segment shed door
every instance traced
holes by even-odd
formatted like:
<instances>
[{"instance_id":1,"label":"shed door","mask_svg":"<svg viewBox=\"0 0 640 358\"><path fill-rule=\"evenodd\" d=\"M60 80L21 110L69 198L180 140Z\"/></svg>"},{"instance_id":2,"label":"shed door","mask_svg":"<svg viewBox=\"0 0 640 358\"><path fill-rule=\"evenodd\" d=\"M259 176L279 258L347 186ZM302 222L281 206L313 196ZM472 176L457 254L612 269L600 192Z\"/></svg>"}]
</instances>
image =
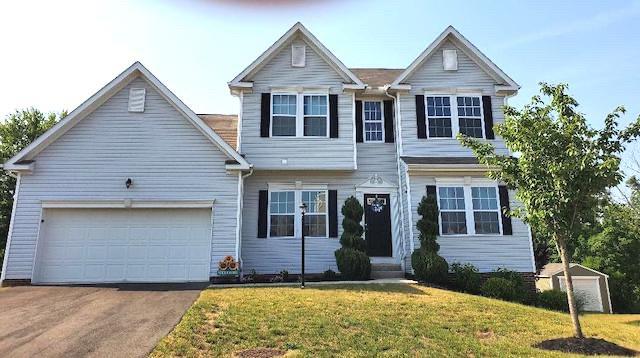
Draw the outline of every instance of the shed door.
<instances>
[{"instance_id":1,"label":"shed door","mask_svg":"<svg viewBox=\"0 0 640 358\"><path fill-rule=\"evenodd\" d=\"M575 295L582 299L584 303L583 311L603 312L603 306L598 277L594 276L593 277L587 276L573 276L573 282ZM559 276L560 287L562 291L566 291L566 281L563 276Z\"/></svg>"},{"instance_id":2,"label":"shed door","mask_svg":"<svg viewBox=\"0 0 640 358\"><path fill-rule=\"evenodd\" d=\"M211 256L211 209L44 209L34 275L34 283L98 283L129 282L171 282L208 281Z\"/></svg>"}]
</instances>

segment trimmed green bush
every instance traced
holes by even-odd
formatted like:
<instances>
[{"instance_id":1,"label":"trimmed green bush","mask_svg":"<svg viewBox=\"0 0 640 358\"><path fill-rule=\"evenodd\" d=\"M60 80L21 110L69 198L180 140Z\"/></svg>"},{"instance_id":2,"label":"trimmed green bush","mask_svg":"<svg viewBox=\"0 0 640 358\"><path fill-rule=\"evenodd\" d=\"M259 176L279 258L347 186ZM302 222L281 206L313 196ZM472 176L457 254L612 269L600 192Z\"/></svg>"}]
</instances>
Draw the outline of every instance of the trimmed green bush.
<instances>
[{"instance_id":1,"label":"trimmed green bush","mask_svg":"<svg viewBox=\"0 0 640 358\"><path fill-rule=\"evenodd\" d=\"M415 250L412 256L412 263L415 274L422 281L440 284L446 283L448 272L448 265L445 259L440 256L436 253L423 250Z\"/></svg>"},{"instance_id":2,"label":"trimmed green bush","mask_svg":"<svg viewBox=\"0 0 640 358\"><path fill-rule=\"evenodd\" d=\"M567 312L569 311L568 304L567 296L566 292L558 290L549 290L538 293L537 298L537 306L539 307L557 311Z\"/></svg>"},{"instance_id":3,"label":"trimmed green bush","mask_svg":"<svg viewBox=\"0 0 640 358\"><path fill-rule=\"evenodd\" d=\"M419 280L429 282L441 284L447 282L448 268L448 264L445 259L438 255L439 245L437 242L438 228L438 209L435 197L429 196L424 196L421 201L418 207L418 214L423 217L415 224L419 232L420 248L416 250L412 253L412 266L416 276Z\"/></svg>"},{"instance_id":4,"label":"trimmed green bush","mask_svg":"<svg viewBox=\"0 0 640 358\"><path fill-rule=\"evenodd\" d=\"M518 301L522 297L520 290L516 286L516 284L512 281L504 278L498 277L492 277L487 279L481 287L481 291L482 295L487 297L500 299L507 301Z\"/></svg>"},{"instance_id":5,"label":"trimmed green bush","mask_svg":"<svg viewBox=\"0 0 640 358\"><path fill-rule=\"evenodd\" d=\"M516 271L510 270L506 268L499 268L494 272L492 273L492 277L497 277L506 279L513 282L517 288L524 288L524 281L521 274Z\"/></svg>"},{"instance_id":6,"label":"trimmed green bush","mask_svg":"<svg viewBox=\"0 0 640 358\"><path fill-rule=\"evenodd\" d=\"M336 263L339 270L343 278L350 280L365 280L369 279L371 271L371 265L370 260L366 252L366 243L362 238L364 229L360 224L364 212L362 206L355 197L351 196L345 202L341 210L344 217L342 222L343 232L340 238L341 248L335 251Z\"/></svg>"},{"instance_id":7,"label":"trimmed green bush","mask_svg":"<svg viewBox=\"0 0 640 358\"><path fill-rule=\"evenodd\" d=\"M452 263L450 270L452 275L450 277L450 285L456 290L467 293L476 294L480 292L481 282L481 277L477 268L473 264L469 263L462 264L458 263Z\"/></svg>"},{"instance_id":8,"label":"trimmed green bush","mask_svg":"<svg viewBox=\"0 0 640 358\"><path fill-rule=\"evenodd\" d=\"M370 260L367 254L356 249L343 247L335 252L337 266L341 273L342 277L348 280L366 280L370 278L371 268Z\"/></svg>"}]
</instances>

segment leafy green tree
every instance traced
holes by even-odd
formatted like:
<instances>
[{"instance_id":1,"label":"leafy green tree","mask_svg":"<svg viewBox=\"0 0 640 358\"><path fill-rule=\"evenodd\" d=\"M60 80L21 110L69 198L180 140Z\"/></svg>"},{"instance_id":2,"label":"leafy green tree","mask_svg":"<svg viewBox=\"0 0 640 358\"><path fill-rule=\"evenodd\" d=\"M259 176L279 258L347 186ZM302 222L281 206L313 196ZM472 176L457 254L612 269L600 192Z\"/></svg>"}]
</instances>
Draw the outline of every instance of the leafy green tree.
<instances>
[{"instance_id":1,"label":"leafy green tree","mask_svg":"<svg viewBox=\"0 0 640 358\"><path fill-rule=\"evenodd\" d=\"M490 143L459 135L462 144L472 149L480 162L488 166L488 173L491 178L505 182L509 186L517 190L517 198L523 203L523 207L512 210L509 214L521 218L530 224L535 232L549 237L554 243L561 258L567 283L567 295L575 336L583 339L569 267L568 245L574 245L585 225L593 221L600 201L610 188L620 183L623 177L620 171L620 156L626 145L640 134L640 117L625 129L619 129L617 121L625 111L623 107L619 107L606 117L604 129L594 130L588 125L585 116L577 111L578 102L566 93L567 86L563 84L553 86L541 83L541 92L549 102L545 102L541 96L534 96L531 102L521 110L510 107L505 107L505 122L495 126L495 132L503 138L511 152L517 153L518 157L497 154Z\"/></svg>"},{"instance_id":2,"label":"leafy green tree","mask_svg":"<svg viewBox=\"0 0 640 358\"><path fill-rule=\"evenodd\" d=\"M3 163L9 159L54 125L58 120L66 116L68 112L64 111L59 115L53 113L45 114L34 108L20 110L7 116L3 122L0 122L0 161ZM4 261L3 260L13 204L13 197L15 189L16 181L15 177L4 171L0 175L0 262Z\"/></svg>"}]
</instances>

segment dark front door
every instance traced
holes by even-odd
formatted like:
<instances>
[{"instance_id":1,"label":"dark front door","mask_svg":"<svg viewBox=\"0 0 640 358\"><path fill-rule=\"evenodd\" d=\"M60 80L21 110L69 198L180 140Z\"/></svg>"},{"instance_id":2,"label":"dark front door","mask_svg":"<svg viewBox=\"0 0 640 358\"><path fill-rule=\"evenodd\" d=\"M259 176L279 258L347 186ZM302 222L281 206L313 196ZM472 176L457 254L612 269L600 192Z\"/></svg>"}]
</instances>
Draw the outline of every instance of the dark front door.
<instances>
[{"instance_id":1,"label":"dark front door","mask_svg":"<svg viewBox=\"0 0 640 358\"><path fill-rule=\"evenodd\" d=\"M367 244L367 252L369 256L380 257L392 257L391 227L390 202L390 194L364 194L365 207L365 237Z\"/></svg>"}]
</instances>

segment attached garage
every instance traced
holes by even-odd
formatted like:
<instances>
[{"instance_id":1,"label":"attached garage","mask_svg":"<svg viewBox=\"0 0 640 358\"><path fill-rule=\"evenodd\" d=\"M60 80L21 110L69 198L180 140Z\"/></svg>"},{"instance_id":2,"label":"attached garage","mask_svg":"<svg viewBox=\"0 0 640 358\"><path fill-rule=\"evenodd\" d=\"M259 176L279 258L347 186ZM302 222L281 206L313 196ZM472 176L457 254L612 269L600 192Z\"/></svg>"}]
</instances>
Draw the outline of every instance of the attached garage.
<instances>
[{"instance_id":1,"label":"attached garage","mask_svg":"<svg viewBox=\"0 0 640 358\"><path fill-rule=\"evenodd\" d=\"M212 225L212 213L210 208L44 208L42 216L33 283L105 283L128 282L173 282L208 281L210 272Z\"/></svg>"},{"instance_id":2,"label":"attached garage","mask_svg":"<svg viewBox=\"0 0 640 358\"><path fill-rule=\"evenodd\" d=\"M570 266L575 296L583 302L583 311L612 313L612 308L610 298L608 283L608 275L602 273L578 264L572 263ZM537 288L541 291L554 289L564 291L566 291L566 281L561 263L550 263L545 266L537 277L536 282Z\"/></svg>"}]
</instances>

